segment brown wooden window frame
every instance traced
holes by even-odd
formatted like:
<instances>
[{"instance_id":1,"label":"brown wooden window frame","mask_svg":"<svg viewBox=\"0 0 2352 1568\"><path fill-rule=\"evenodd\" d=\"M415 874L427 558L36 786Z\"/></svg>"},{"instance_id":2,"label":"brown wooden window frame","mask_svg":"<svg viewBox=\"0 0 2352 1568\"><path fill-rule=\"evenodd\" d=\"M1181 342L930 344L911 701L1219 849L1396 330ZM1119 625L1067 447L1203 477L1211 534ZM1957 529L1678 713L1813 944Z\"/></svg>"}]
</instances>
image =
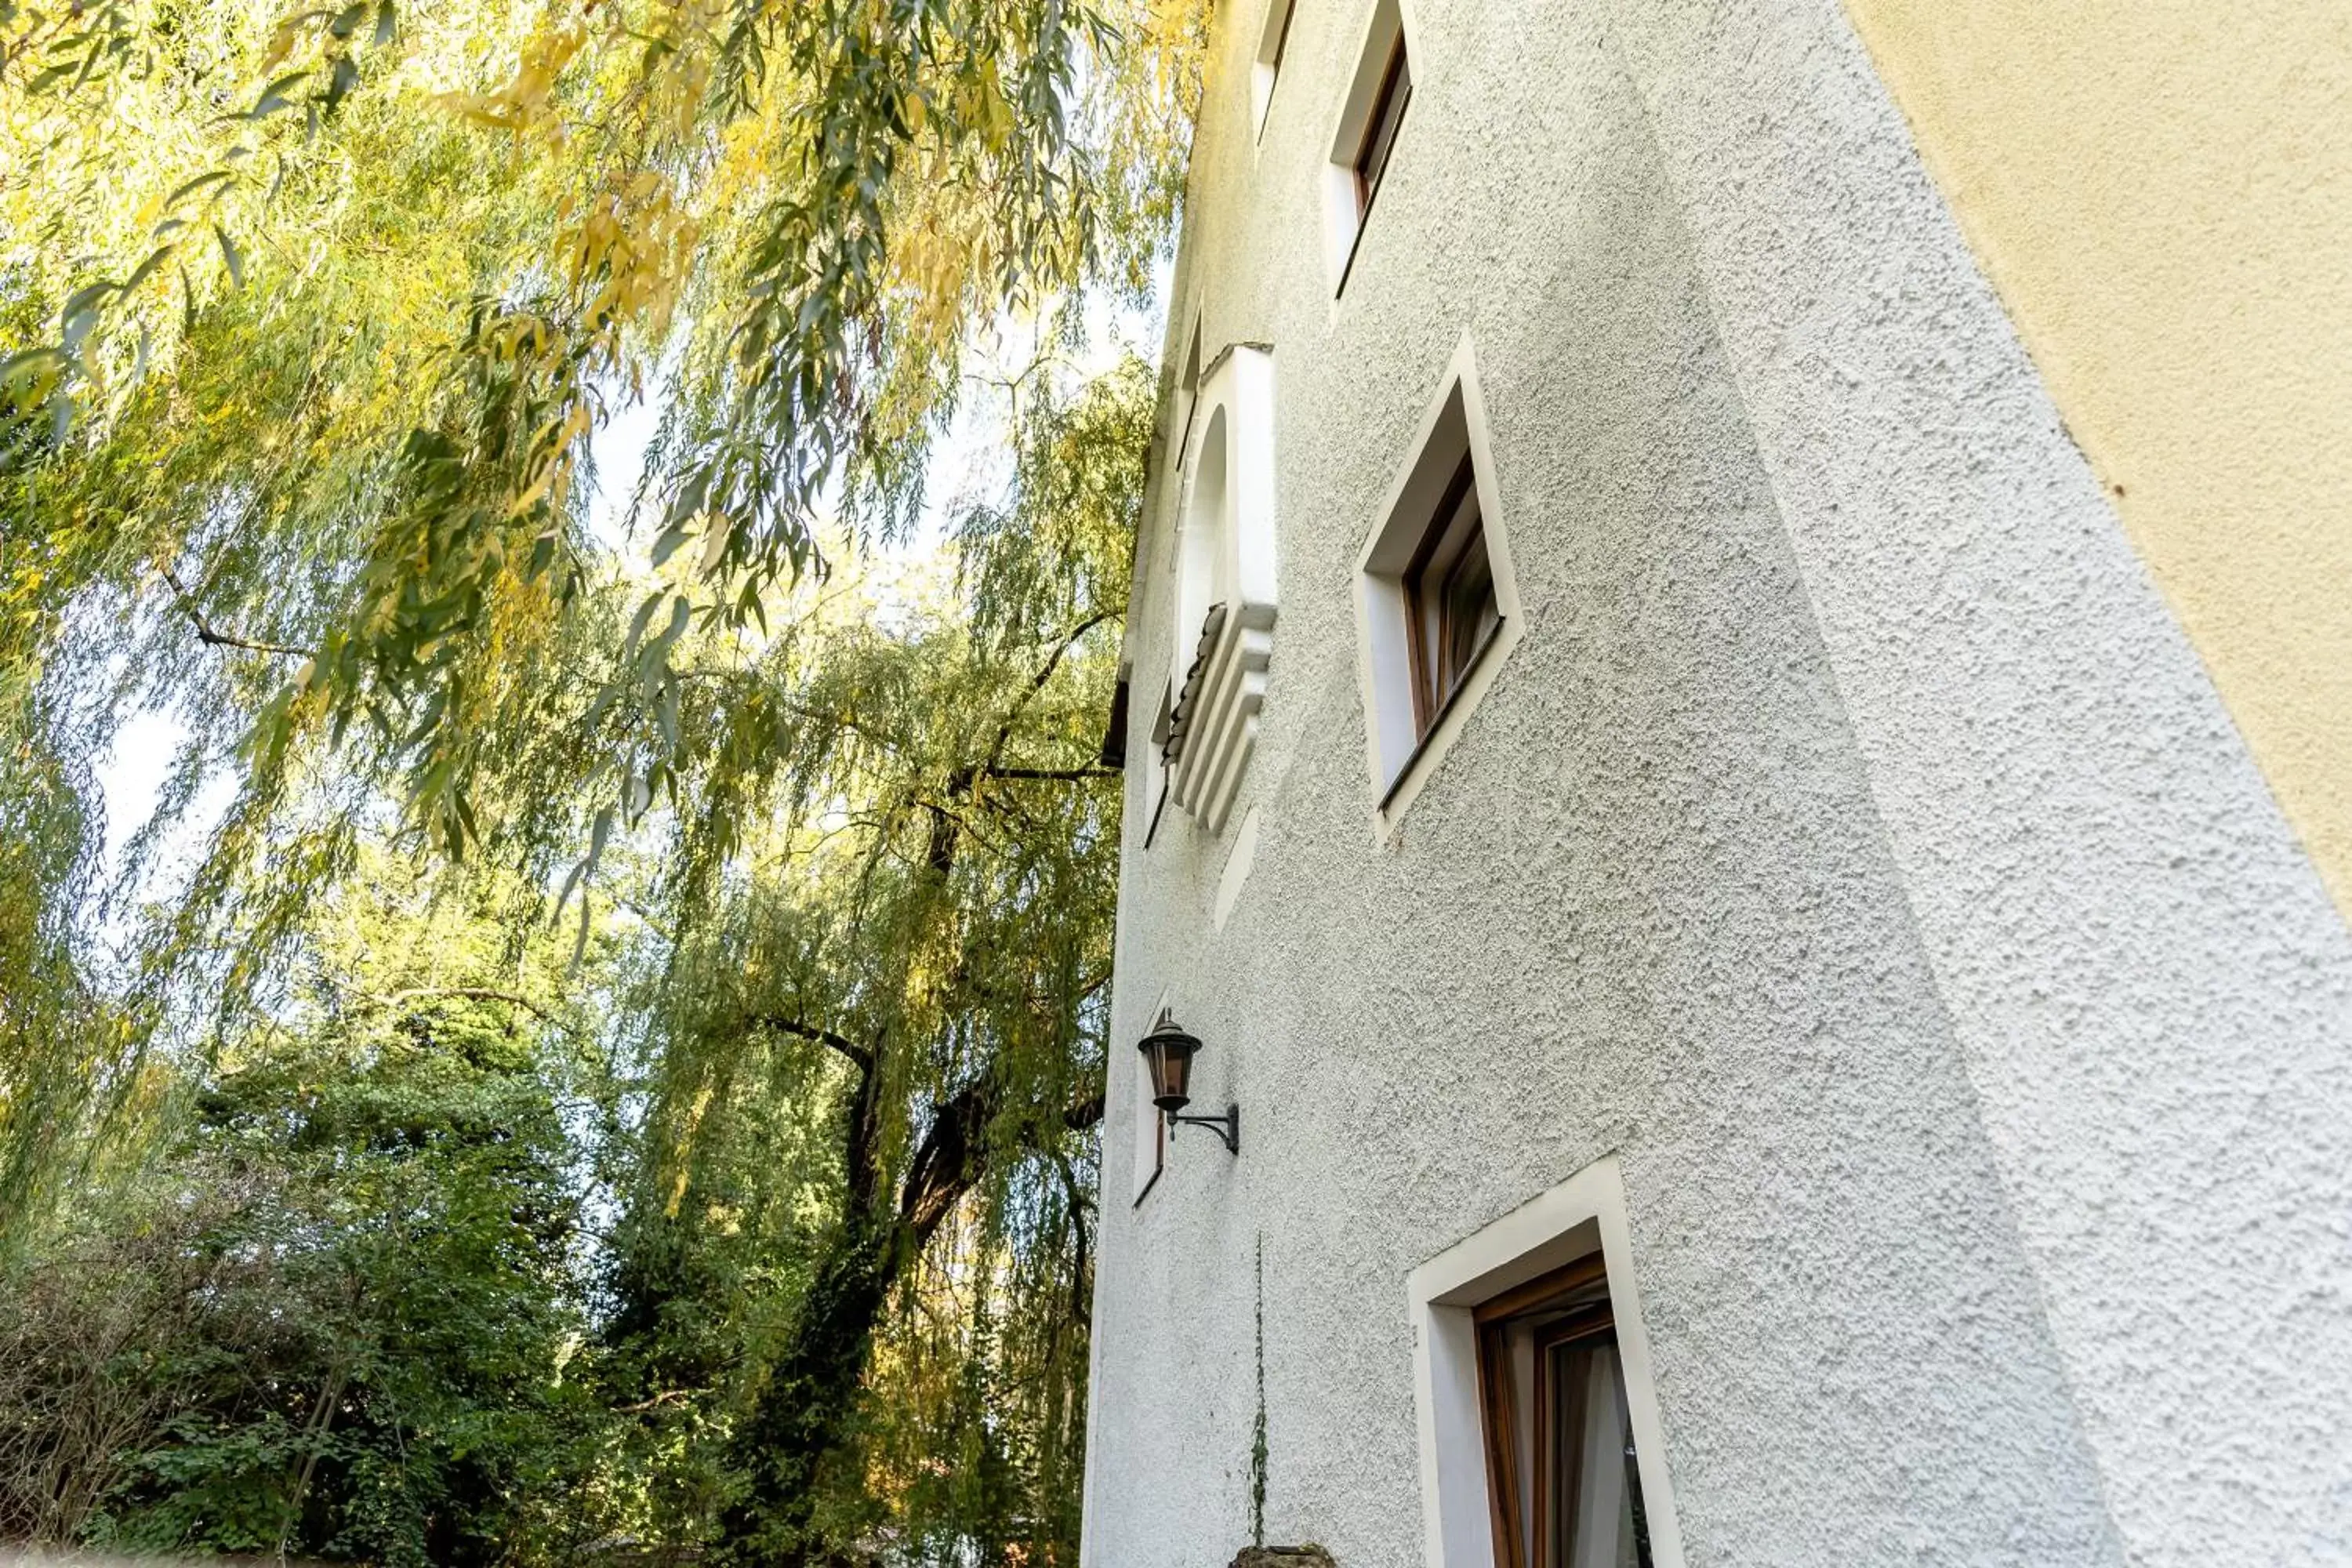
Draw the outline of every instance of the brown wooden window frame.
<instances>
[{"instance_id":1,"label":"brown wooden window frame","mask_svg":"<svg viewBox=\"0 0 2352 1568\"><path fill-rule=\"evenodd\" d=\"M1482 702L1526 632L1495 459L1487 448L1486 418L1466 337L1450 363L1399 473L1356 560L1362 689L1367 713L1367 748L1377 830L1384 838L1401 821L1471 713ZM1475 484L1476 519L1492 584L1491 622L1440 687L1423 678L1423 698L1416 710L1415 625L1429 632L1426 600L1417 616L1405 583L1410 572L1418 582L1428 576L1423 556L1441 499L1465 493ZM1483 593L1467 602L1485 606ZM1333 185L1334 201L1345 195Z\"/></svg>"},{"instance_id":2,"label":"brown wooden window frame","mask_svg":"<svg viewBox=\"0 0 2352 1568\"><path fill-rule=\"evenodd\" d=\"M1298 0L1269 0L1270 7L1263 20L1251 74L1251 124L1254 144L1262 146L1286 58L1288 41L1297 14Z\"/></svg>"},{"instance_id":3,"label":"brown wooden window frame","mask_svg":"<svg viewBox=\"0 0 2352 1568\"><path fill-rule=\"evenodd\" d=\"M1278 88L1286 51L1286 47L1298 0L1282 0L1284 7L1275 50L1269 64L1269 77L1266 96L1269 110L1272 93ZM1265 115L1261 112L1259 132L1262 136Z\"/></svg>"},{"instance_id":4,"label":"brown wooden window frame","mask_svg":"<svg viewBox=\"0 0 2352 1568\"><path fill-rule=\"evenodd\" d=\"M1552 1382L1556 1351L1579 1345L1617 1345L1613 1300L1605 1288L1608 1278L1604 1256L1597 1251L1505 1292L1474 1309L1480 1415L1486 1457L1496 1568L1560 1568L1557 1527L1544 1479L1553 1471L1553 1422L1544 1414L1554 1409L1560 1395ZM1534 1497L1519 1498L1519 1386L1509 1364L1508 1330L1515 1323L1598 1283L1605 1287L1596 1300L1580 1303L1560 1321L1542 1325L1534 1351L1536 1418L1532 1421ZM1525 1548L1530 1539L1536 1551L1531 1562ZM1521 1521L1528 1526L1523 1541Z\"/></svg>"},{"instance_id":5,"label":"brown wooden window frame","mask_svg":"<svg viewBox=\"0 0 2352 1568\"><path fill-rule=\"evenodd\" d=\"M1503 620L1473 454L1465 449L1401 579L1416 739L1425 742L1500 631ZM1491 618L1472 641L1456 637L1457 600L1451 588L1475 559L1486 576L1483 605L1491 609ZM1465 501L1477 508L1462 540L1446 550L1457 516Z\"/></svg>"},{"instance_id":6,"label":"brown wooden window frame","mask_svg":"<svg viewBox=\"0 0 2352 1568\"><path fill-rule=\"evenodd\" d=\"M1366 115L1363 130L1350 163L1355 184L1359 232L1369 216L1394 150L1412 94L1412 86L1403 27L1400 25Z\"/></svg>"}]
</instances>

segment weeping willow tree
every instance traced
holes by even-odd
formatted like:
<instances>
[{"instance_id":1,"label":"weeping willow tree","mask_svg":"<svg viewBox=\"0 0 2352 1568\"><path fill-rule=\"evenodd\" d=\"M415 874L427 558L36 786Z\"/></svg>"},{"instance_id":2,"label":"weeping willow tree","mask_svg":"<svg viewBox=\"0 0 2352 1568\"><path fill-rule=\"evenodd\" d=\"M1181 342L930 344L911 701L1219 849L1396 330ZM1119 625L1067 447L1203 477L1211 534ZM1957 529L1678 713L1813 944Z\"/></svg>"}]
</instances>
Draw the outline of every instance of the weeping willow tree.
<instances>
[{"instance_id":1,"label":"weeping willow tree","mask_svg":"<svg viewBox=\"0 0 2352 1568\"><path fill-rule=\"evenodd\" d=\"M689 663L679 733L705 764L680 793L656 924L667 931L644 1009L651 1114L615 1260L614 1356L639 1370L635 1399L699 1423L717 1392L729 1406L723 1537L745 1562L816 1562L843 1539L908 1541L933 1529L1043 1562L1074 1541L1086 1367L1084 1324L1118 845L1116 776L1098 763L1150 417L1150 377L1132 360L1065 403L1037 389L1011 507L963 516L955 580L875 599L844 589L740 660L710 649ZM748 1313L754 1321L688 1347L674 1326ZM744 1342L763 1346L756 1375L731 1385L719 1363ZM744 1293L742 1269L790 1258L777 1290ZM923 1490L930 1462L945 1461L957 1485Z\"/></svg>"},{"instance_id":2,"label":"weeping willow tree","mask_svg":"<svg viewBox=\"0 0 2352 1568\"><path fill-rule=\"evenodd\" d=\"M1129 364L1080 391L1049 368L1018 389L1013 482L960 521L933 580L898 581L866 560L922 517L927 452L963 393L969 344L1005 320L1063 320L1087 290L1141 296L1172 216L1203 17L1193 0L607 0L540 6L377 1L296 12L230 0L118 0L34 6L0 1L0 1232L15 1248L110 1159L162 1157L223 1057L287 1029L324 900L369 883L384 853L511 879L518 931L562 919L577 954L616 944L630 980L603 1027L621 1076L595 1154L613 1223L593 1238L591 1358L571 1368L613 1419L591 1489L616 1542L709 1544L744 1563L969 1552L1058 1561L1074 1537L1087 1262L1117 797L1095 762L1149 426L1150 374ZM174 712L186 735L149 825L110 859L92 773L128 715ZM590 525L600 431L639 402L657 416L624 523ZM209 780L238 781L188 875L158 898L154 875Z\"/></svg>"},{"instance_id":3,"label":"weeping willow tree","mask_svg":"<svg viewBox=\"0 0 2352 1568\"><path fill-rule=\"evenodd\" d=\"M79 689L127 650L146 692L239 723L253 714L251 819L272 818L309 752L331 741L400 779L414 822L457 855L497 834L543 834L550 767L571 759L628 822L677 783L687 677L672 657L689 631L762 632L772 593L812 568L820 514L865 537L906 522L973 329L1090 284L1139 289L1171 215L1199 17L1138 0L804 0L400 8L391 0L283 15L227 0L115 1L0 12L0 503L8 520L4 658L16 689L54 670ZM617 402L651 395L664 412L642 500L656 563L683 566L608 626L578 501L594 433ZM152 622L145 638L86 636L98 605ZM595 681L590 735L549 681ZM188 641L252 660L190 661Z\"/></svg>"}]
</instances>

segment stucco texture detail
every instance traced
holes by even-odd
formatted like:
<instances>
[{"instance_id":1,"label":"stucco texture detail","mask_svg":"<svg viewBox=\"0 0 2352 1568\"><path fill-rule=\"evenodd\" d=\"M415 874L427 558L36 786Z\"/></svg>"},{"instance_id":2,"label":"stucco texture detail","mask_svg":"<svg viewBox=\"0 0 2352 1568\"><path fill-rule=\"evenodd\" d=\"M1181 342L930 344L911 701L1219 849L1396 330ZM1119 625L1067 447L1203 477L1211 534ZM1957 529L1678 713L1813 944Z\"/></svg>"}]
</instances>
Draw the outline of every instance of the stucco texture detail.
<instances>
[{"instance_id":1,"label":"stucco texture detail","mask_svg":"<svg viewBox=\"0 0 2352 1568\"><path fill-rule=\"evenodd\" d=\"M2139 550L2181 618L2284 806L2322 866L2340 909L2352 915L2352 7L2338 0L1850 0L1852 11L1934 173Z\"/></svg>"},{"instance_id":2,"label":"stucco texture detail","mask_svg":"<svg viewBox=\"0 0 2352 1568\"><path fill-rule=\"evenodd\" d=\"M1837 0L1410 4L1415 95L1344 293L1335 303L1323 263L1322 162L1371 7L1301 4L1260 144L1248 132L1255 5L1222 8L1172 305L1173 331L1273 343L1282 634L1234 822L1255 813L1255 867L1218 929L1211 915L1231 842L1171 810L1147 852L1143 769L1131 772L1113 1038L1139 1038L1160 992L1202 1041L1195 1096L1243 1106L1243 1153L1186 1128L1141 1205L1106 1204L1098 1263L1086 1555L1091 1568L1215 1568L1248 1536L1258 1248L1263 1245L1268 1539L1320 1541L1346 1568L1407 1568L1424 1541L1405 1276L1414 1266L1607 1153L1618 1153L1674 1492L1691 1564L2264 1564L2352 1561L2352 1468L2339 1437L2352 1394L2352 944L2189 643L2123 534L1945 207ZM1463 333L1475 343L1499 500L1529 629L1393 837L1371 833L1351 581L1356 553ZM1150 499L1128 637L1137 669L1167 668L1177 634L1166 558L1181 479L1163 459ZM1112 1072L1103 1191L1129 1193L1135 1075Z\"/></svg>"}]
</instances>

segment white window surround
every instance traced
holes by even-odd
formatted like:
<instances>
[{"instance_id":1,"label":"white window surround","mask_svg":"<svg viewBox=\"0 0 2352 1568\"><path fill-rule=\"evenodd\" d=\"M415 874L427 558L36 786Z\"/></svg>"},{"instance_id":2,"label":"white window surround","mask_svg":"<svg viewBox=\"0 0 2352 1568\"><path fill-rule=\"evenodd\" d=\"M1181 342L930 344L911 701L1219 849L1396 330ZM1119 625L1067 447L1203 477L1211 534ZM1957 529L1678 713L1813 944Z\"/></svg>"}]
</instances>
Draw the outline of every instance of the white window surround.
<instances>
[{"instance_id":1,"label":"white window surround","mask_svg":"<svg viewBox=\"0 0 2352 1568\"><path fill-rule=\"evenodd\" d=\"M1197 305L1192 311L1192 326L1179 366L1171 429L1171 449L1181 474L1190 455L1200 380L1202 339L1204 329L1204 310ZM1181 509L1174 526L1169 530L1166 568L1172 577L1180 564L1183 532Z\"/></svg>"},{"instance_id":2,"label":"white window surround","mask_svg":"<svg viewBox=\"0 0 2352 1568\"><path fill-rule=\"evenodd\" d=\"M1410 449L1412 455L1389 490L1357 563L1360 690L1367 717L1368 765L1373 786L1375 833L1385 840L1434 771L1525 632L1526 624L1495 478L1485 405L1478 385L1472 343L1466 334L1454 355ZM1415 721L1403 577L1439 500L1456 473L1465 450L1470 455L1500 624L1423 736Z\"/></svg>"},{"instance_id":3,"label":"white window surround","mask_svg":"<svg viewBox=\"0 0 2352 1568\"><path fill-rule=\"evenodd\" d=\"M1254 805L1243 818L1219 878L1212 909L1212 931L1222 933L1254 868L1258 838L1259 809Z\"/></svg>"},{"instance_id":4,"label":"white window surround","mask_svg":"<svg viewBox=\"0 0 2352 1568\"><path fill-rule=\"evenodd\" d=\"M1262 141L1278 77L1276 57L1284 52L1285 30L1295 22L1295 11L1299 0L1269 0L1253 67L1251 108L1253 137Z\"/></svg>"},{"instance_id":5,"label":"white window surround","mask_svg":"<svg viewBox=\"0 0 2352 1568\"><path fill-rule=\"evenodd\" d=\"M1633 1273L1619 1161L1610 1154L1414 1268L1407 1278L1408 1308L1414 1331L1415 1384L1427 1565L1431 1568L1492 1568L1495 1559L1478 1382L1475 1307L1509 1289L1598 1250L1603 1254L1654 1568L1683 1568L1684 1560Z\"/></svg>"},{"instance_id":6,"label":"white window surround","mask_svg":"<svg viewBox=\"0 0 2352 1568\"><path fill-rule=\"evenodd\" d=\"M1419 70L1419 58L1414 49L1415 26L1405 0L1374 0L1359 61L1339 114L1322 175L1326 216L1327 260L1335 298L1345 285L1356 246L1370 214L1359 209L1354 163L1391 52L1400 37L1403 39L1409 68Z\"/></svg>"},{"instance_id":7,"label":"white window surround","mask_svg":"<svg viewBox=\"0 0 2352 1568\"><path fill-rule=\"evenodd\" d=\"M1179 694L1176 726L1181 750L1171 764L1171 798L1212 835L1222 833L1255 744L1266 686L1276 607L1276 561L1274 518L1273 356L1263 344L1229 344L1202 373L1182 489L1171 672ZM1211 613L1222 606L1215 627L1210 628Z\"/></svg>"},{"instance_id":8,"label":"white window surround","mask_svg":"<svg viewBox=\"0 0 2352 1568\"><path fill-rule=\"evenodd\" d=\"M1177 449L1181 455L1189 448L1193 415L1196 408L1202 369L1201 359L1203 321L1201 312L1195 311L1184 360L1180 370L1179 395L1179 416L1177 420Z\"/></svg>"},{"instance_id":9,"label":"white window surround","mask_svg":"<svg viewBox=\"0 0 2352 1568\"><path fill-rule=\"evenodd\" d=\"M1144 826L1142 847L1148 851L1154 842L1165 805L1169 785L1162 752L1170 733L1174 695L1173 681L1163 681L1154 710L1154 716L1139 760L1141 784L1138 818Z\"/></svg>"}]
</instances>

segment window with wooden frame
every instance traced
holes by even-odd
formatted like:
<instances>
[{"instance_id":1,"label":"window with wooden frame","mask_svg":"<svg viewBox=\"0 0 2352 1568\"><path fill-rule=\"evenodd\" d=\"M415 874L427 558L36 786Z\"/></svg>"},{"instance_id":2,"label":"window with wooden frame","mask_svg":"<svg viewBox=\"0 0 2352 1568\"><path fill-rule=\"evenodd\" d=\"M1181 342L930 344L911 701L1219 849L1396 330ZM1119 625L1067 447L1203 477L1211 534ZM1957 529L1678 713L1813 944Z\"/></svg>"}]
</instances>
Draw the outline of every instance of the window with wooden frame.
<instances>
[{"instance_id":1,"label":"window with wooden frame","mask_svg":"<svg viewBox=\"0 0 2352 1568\"><path fill-rule=\"evenodd\" d=\"M1403 32L1398 29L1377 85L1351 165L1354 176L1359 222L1369 213L1391 154L1412 88Z\"/></svg>"},{"instance_id":2,"label":"window with wooden frame","mask_svg":"<svg viewBox=\"0 0 2352 1568\"><path fill-rule=\"evenodd\" d=\"M1494 573L1487 548L1472 458L1465 451L1403 576L1416 736L1425 735L1501 625Z\"/></svg>"},{"instance_id":3,"label":"window with wooden frame","mask_svg":"<svg viewBox=\"0 0 2352 1568\"><path fill-rule=\"evenodd\" d=\"M1400 0L1377 0L1334 129L1324 174L1328 251L1334 293L1344 293L1372 206L1392 164L1414 84L1411 40Z\"/></svg>"},{"instance_id":4,"label":"window with wooden frame","mask_svg":"<svg viewBox=\"0 0 2352 1568\"><path fill-rule=\"evenodd\" d=\"M1484 697L1527 626L1512 571L1511 551L1467 339L1454 355L1412 451L1380 512L1358 562L1362 690L1368 720L1366 737L1381 831L1393 826Z\"/></svg>"},{"instance_id":5,"label":"window with wooden frame","mask_svg":"<svg viewBox=\"0 0 2352 1568\"><path fill-rule=\"evenodd\" d=\"M1497 1296L1475 1309L1479 1389L1496 1568L1651 1568L1653 1555L1604 1258L1597 1252Z\"/></svg>"},{"instance_id":6,"label":"window with wooden frame","mask_svg":"<svg viewBox=\"0 0 2352 1568\"><path fill-rule=\"evenodd\" d=\"M1262 139L1270 110L1272 98L1283 68L1297 7L1297 0L1271 0L1252 77L1254 133Z\"/></svg>"}]
</instances>

